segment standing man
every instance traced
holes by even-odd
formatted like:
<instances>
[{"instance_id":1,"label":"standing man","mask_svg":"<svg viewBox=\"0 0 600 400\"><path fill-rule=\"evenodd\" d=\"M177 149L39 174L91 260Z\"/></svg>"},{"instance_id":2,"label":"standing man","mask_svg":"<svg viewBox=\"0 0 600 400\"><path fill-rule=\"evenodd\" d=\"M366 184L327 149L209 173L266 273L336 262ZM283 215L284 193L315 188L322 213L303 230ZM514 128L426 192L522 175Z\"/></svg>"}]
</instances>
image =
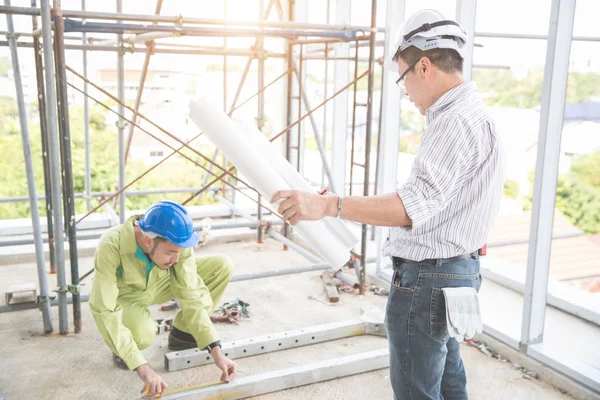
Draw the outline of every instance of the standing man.
<instances>
[{"instance_id":1,"label":"standing man","mask_svg":"<svg viewBox=\"0 0 600 400\"><path fill-rule=\"evenodd\" d=\"M222 255L208 256L194 260L193 247L201 240L193 228L193 221L185 208L171 201L160 201L151 206L144 215L133 216L123 224L110 228L101 238L95 254L95 275L89 305L98 329L113 354L113 361L121 368L135 370L144 383L143 392L148 388L147 398L152 398L156 394L162 394L166 387L165 382L147 363L140 351L151 345L157 332L158 325L149 312L148 305L164 303L174 298L181 304L181 310L174 319L174 326L169 337L169 349L176 350L198 347L209 351L216 365L222 372L221 380L230 380L234 378L237 368L235 363L223 355L217 332L210 319L211 314L226 288L233 271L233 264L229 257Z\"/></svg>"},{"instance_id":2,"label":"standing man","mask_svg":"<svg viewBox=\"0 0 600 400\"><path fill-rule=\"evenodd\" d=\"M503 189L504 155L495 126L485 109L474 82L464 82L462 75L463 61L462 52L467 36L455 21L445 20L441 14L432 10L422 10L408 19L398 32L395 52L391 59L400 75L397 83L426 119L427 125L409 178L395 193L365 197L322 196L298 191L282 191L273 196L272 202L282 200L278 211L293 225L302 220L318 220L326 216L333 216L365 224L391 227L387 240L383 246L383 254L392 257L394 269L386 313L386 326L390 350L390 377L395 400L446 399L467 399L466 377L459 351L459 343L448 335L443 287L472 287L478 290L481 283L478 250L484 245L498 211Z\"/></svg>"}]
</instances>

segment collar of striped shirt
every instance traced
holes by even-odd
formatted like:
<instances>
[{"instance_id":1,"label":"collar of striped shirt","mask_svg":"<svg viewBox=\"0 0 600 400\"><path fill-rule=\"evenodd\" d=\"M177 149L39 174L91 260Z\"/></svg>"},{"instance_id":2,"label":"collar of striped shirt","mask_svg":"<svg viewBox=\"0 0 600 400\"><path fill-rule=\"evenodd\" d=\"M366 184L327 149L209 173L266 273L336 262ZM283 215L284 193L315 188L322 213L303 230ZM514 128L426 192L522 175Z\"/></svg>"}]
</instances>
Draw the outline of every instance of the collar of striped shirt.
<instances>
[{"instance_id":1,"label":"collar of striped shirt","mask_svg":"<svg viewBox=\"0 0 600 400\"><path fill-rule=\"evenodd\" d=\"M470 82L465 82L449 90L440 97L426 112L426 118L427 124L430 124L437 116L458 99L472 96L478 94L478 88L475 82L469 81Z\"/></svg>"}]
</instances>

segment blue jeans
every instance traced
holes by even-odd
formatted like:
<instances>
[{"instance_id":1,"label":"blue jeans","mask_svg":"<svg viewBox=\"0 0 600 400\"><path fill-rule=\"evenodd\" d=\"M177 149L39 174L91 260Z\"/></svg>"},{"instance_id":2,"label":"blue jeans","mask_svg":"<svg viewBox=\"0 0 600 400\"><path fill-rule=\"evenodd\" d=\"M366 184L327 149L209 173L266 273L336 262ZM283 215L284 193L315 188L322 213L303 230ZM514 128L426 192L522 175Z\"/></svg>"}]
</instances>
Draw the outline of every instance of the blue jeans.
<instances>
[{"instance_id":1,"label":"blue jeans","mask_svg":"<svg viewBox=\"0 0 600 400\"><path fill-rule=\"evenodd\" d=\"M478 291L481 284L479 257L475 255L471 257L439 265L415 262L398 262L394 260L394 271L387 305L385 323L388 337L390 354L390 378L395 400L419 400L423 399L440 400L467 399L465 370L460 355L460 345L454 338L450 338L447 329L444 294L440 288L449 287L473 287Z\"/></svg>"}]
</instances>

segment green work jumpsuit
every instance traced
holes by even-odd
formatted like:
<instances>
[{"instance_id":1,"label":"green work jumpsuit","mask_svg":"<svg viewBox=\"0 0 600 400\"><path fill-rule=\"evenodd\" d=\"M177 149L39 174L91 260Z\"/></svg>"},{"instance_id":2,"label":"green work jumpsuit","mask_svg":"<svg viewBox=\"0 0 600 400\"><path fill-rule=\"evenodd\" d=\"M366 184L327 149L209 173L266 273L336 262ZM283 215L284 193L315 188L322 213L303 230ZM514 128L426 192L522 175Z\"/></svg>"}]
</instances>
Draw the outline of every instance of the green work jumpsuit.
<instances>
[{"instance_id":1,"label":"green work jumpsuit","mask_svg":"<svg viewBox=\"0 0 600 400\"><path fill-rule=\"evenodd\" d=\"M95 254L94 265L95 273L89 305L99 332L113 353L122 358L132 371L146 362L140 351L150 346L157 332L157 323L152 317L148 309L150 305L163 303L173 299L178 299L182 309L175 317L174 324L177 328L194 336L200 350L219 339L215 328L210 320L210 316L226 288L233 271L233 264L230 258L224 255L207 256L195 260L192 248L183 250L177 263L165 271L156 267L137 244L134 233L134 223L141 215L130 217L123 225L113 227L103 234Z\"/></svg>"}]
</instances>

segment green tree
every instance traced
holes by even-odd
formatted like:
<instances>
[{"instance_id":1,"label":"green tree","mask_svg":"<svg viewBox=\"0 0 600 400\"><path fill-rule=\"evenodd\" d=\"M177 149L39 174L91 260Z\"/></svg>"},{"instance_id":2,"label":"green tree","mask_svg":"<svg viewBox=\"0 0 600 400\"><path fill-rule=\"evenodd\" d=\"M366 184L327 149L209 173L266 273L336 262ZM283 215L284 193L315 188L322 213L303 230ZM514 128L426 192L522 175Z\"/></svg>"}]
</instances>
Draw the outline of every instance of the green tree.
<instances>
[{"instance_id":1,"label":"green tree","mask_svg":"<svg viewBox=\"0 0 600 400\"><path fill-rule=\"evenodd\" d=\"M573 160L571 168L571 173L579 177L582 182L593 187L600 192L600 150L598 152L581 156Z\"/></svg>"},{"instance_id":2,"label":"green tree","mask_svg":"<svg viewBox=\"0 0 600 400\"><path fill-rule=\"evenodd\" d=\"M90 156L92 192L113 192L118 181L118 136L114 127L107 126L105 119L105 110L92 106L90 114ZM169 161L162 164L133 185L131 190L189 187L200 187L205 173L197 166L180 156L173 156ZM0 197L27 196L27 184L20 135L0 135L0 182ZM81 106L70 107L71 142L74 192L84 192L84 152L83 111ZM39 125L30 123L29 127L35 180L38 195L44 195L44 190L40 129ZM181 194L163 194L127 197L127 209L143 209L162 198L182 202L189 197L189 193ZM30 216L28 201L27 202L0 203L0 219L21 218ZM126 170L126 184L149 169L151 165L141 160L129 158ZM86 202L82 199L76 199L76 213L86 212ZM186 152L190 157L206 168L207 163L191 152ZM201 202L193 201L190 205L215 202L210 196L204 196ZM45 216L44 201L39 201L40 215ZM92 202L93 207L99 203L96 197ZM200 149L204 154L209 154L209 149Z\"/></svg>"}]
</instances>

